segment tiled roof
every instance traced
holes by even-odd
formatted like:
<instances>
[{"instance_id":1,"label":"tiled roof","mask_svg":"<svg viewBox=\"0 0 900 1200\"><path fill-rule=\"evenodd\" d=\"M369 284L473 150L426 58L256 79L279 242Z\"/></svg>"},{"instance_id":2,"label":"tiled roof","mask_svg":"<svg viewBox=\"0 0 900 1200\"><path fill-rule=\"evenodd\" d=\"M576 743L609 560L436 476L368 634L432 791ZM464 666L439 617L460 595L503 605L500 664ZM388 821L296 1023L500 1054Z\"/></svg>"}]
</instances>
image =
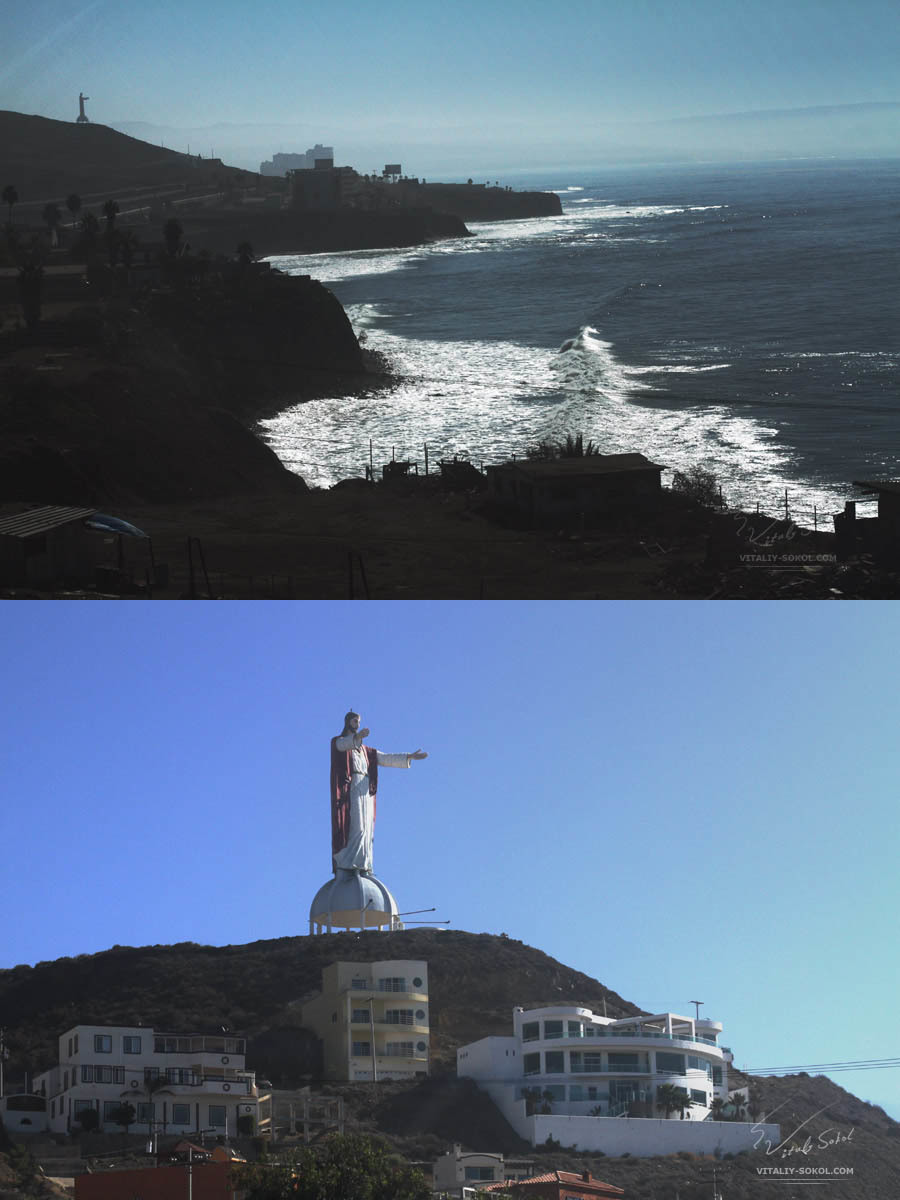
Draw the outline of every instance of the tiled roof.
<instances>
[{"instance_id":1,"label":"tiled roof","mask_svg":"<svg viewBox=\"0 0 900 1200\"><path fill-rule=\"evenodd\" d=\"M495 1191L508 1191L514 1188L526 1188L531 1185L552 1184L562 1184L585 1191L594 1192L600 1197L606 1196L611 1197L625 1195L624 1190L606 1182L592 1178L585 1180L581 1174L556 1170L523 1180L491 1184L479 1190L486 1192Z\"/></svg>"}]
</instances>

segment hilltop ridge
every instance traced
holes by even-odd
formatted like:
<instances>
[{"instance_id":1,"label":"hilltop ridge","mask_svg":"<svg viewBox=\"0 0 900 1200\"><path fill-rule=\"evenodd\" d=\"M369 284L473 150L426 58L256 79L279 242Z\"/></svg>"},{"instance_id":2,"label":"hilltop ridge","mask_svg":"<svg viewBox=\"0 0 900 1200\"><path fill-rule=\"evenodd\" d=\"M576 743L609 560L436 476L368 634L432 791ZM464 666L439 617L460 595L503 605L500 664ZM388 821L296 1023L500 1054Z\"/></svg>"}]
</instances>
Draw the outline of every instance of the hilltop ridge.
<instances>
[{"instance_id":1,"label":"hilltop ridge","mask_svg":"<svg viewBox=\"0 0 900 1200\"><path fill-rule=\"evenodd\" d=\"M7 1079L50 1064L59 1034L76 1023L145 1024L173 1031L200 1031L225 1025L248 1034L248 1066L258 1071L285 1066L301 1069L311 1035L300 1028L297 1002L319 987L321 969L331 961L418 958L428 961L432 1020L432 1078L410 1082L327 1086L347 1101L349 1130L381 1134L410 1159L431 1159L460 1140L466 1147L536 1157L536 1170L563 1169L586 1171L626 1189L629 1200L670 1200L677 1188L682 1200L709 1200L714 1168L721 1192L730 1200L772 1197L774 1187L757 1173L758 1166L840 1167L847 1175L828 1181L828 1200L894 1200L900 1178L900 1124L823 1076L747 1077L730 1070L731 1087L752 1086L766 1115L779 1122L786 1143L800 1147L786 1157L779 1148L762 1146L751 1153L717 1159L685 1153L657 1158L608 1157L577 1153L557 1144L527 1149L472 1081L454 1079L455 1047L479 1037L509 1033L512 1007L579 1003L618 1017L642 1012L604 984L506 935L420 929L393 933L296 936L219 947L189 943L137 947L115 946L106 951L0 970L0 1005L11 1051ZM793 1197L794 1189L776 1185L780 1195Z\"/></svg>"}]
</instances>

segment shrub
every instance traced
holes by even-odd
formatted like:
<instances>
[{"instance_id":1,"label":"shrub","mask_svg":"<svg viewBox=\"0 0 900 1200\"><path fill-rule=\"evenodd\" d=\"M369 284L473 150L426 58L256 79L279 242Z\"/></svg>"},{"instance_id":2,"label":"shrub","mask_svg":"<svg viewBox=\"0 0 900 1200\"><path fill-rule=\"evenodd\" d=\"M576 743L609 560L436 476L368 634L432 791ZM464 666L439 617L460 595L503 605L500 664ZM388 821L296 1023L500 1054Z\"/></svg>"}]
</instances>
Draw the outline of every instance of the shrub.
<instances>
[{"instance_id":1,"label":"shrub","mask_svg":"<svg viewBox=\"0 0 900 1200\"><path fill-rule=\"evenodd\" d=\"M672 490L699 504L709 507L718 508L725 506L721 494L721 487L714 472L696 464L685 471L676 471L673 477Z\"/></svg>"}]
</instances>

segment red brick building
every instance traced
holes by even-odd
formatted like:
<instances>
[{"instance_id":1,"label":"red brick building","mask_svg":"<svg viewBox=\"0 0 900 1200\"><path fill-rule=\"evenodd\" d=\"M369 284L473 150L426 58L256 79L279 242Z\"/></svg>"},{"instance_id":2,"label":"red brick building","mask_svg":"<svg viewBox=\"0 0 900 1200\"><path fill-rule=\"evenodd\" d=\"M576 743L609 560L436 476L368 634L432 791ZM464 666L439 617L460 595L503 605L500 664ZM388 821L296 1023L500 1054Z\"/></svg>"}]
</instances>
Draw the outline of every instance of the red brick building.
<instances>
[{"instance_id":1,"label":"red brick building","mask_svg":"<svg viewBox=\"0 0 900 1200\"><path fill-rule=\"evenodd\" d=\"M499 1191L508 1192L517 1200L611 1200L625 1195L624 1189L592 1178L589 1171L580 1174L557 1170L516 1182L494 1184L481 1190L486 1192Z\"/></svg>"},{"instance_id":2,"label":"red brick building","mask_svg":"<svg viewBox=\"0 0 900 1200\"><path fill-rule=\"evenodd\" d=\"M225 1162L208 1162L200 1164L193 1163L189 1169L187 1163L127 1170L109 1170L75 1176L75 1200L189 1200L239 1200L240 1194L232 1190L231 1165Z\"/></svg>"}]
</instances>

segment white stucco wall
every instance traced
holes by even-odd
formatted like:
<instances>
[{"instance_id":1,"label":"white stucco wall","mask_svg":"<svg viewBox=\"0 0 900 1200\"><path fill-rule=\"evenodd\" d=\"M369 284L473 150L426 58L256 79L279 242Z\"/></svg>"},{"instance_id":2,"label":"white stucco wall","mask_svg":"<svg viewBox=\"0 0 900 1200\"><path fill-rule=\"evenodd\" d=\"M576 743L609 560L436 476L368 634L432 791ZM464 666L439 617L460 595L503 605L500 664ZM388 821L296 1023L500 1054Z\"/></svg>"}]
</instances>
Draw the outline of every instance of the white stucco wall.
<instances>
[{"instance_id":1,"label":"white stucco wall","mask_svg":"<svg viewBox=\"0 0 900 1200\"><path fill-rule=\"evenodd\" d=\"M533 1127L528 1136L533 1145L542 1144L550 1135L564 1147L575 1147L579 1150L602 1150L604 1154L615 1156L626 1152L636 1157L671 1154L681 1150L697 1153L710 1154L715 1152L730 1153L751 1149L766 1136L777 1146L780 1140L779 1125L743 1122L688 1121L644 1118L617 1118L535 1115L525 1119Z\"/></svg>"}]
</instances>

